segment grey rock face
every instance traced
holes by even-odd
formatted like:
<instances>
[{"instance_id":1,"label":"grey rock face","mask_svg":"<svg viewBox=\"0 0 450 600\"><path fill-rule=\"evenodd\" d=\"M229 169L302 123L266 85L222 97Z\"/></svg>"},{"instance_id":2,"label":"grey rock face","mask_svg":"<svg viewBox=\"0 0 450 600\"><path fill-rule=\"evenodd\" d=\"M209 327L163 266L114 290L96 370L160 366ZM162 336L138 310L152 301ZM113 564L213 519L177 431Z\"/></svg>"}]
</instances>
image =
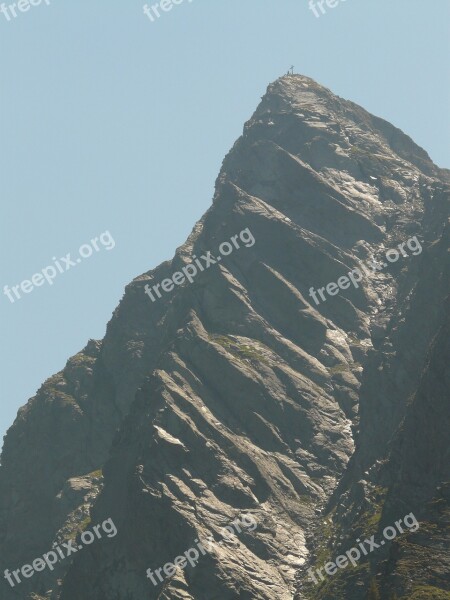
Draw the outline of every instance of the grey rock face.
<instances>
[{"instance_id":1,"label":"grey rock face","mask_svg":"<svg viewBox=\"0 0 450 600\"><path fill-rule=\"evenodd\" d=\"M38 573L19 585L23 596L66 600L203 599L293 599L299 576L315 552L311 535L321 521L320 511L339 494L351 496L362 472L380 458L406 414L407 398L417 390L429 343L442 320L445 283L435 284L430 317L416 332L401 323L422 315L425 292L416 291L421 273L442 273L442 253L435 254L448 212L448 174L434 166L427 154L397 129L303 76L285 76L272 84L221 168L212 205L172 260L135 279L128 286L101 342L91 341L82 352L69 360L64 370L47 381L22 410L6 436L0 472L0 568L15 569L50 550L60 536L83 530L88 505L93 525L111 517L120 532L114 538L104 538L62 563L55 572ZM408 255L377 272L369 272L360 283L316 305L308 291L322 287L416 235L425 248L421 256ZM248 228L256 242L238 238L240 248L153 303L144 292L208 251L217 257L219 245ZM211 535L214 539L212 550L154 587L145 571L158 569ZM224 539L223 528L245 513L258 524ZM376 390L388 390L381 413L374 416ZM2 599L16 598L17 591L2 583ZM400 349L411 354L410 362L396 357Z\"/></svg>"}]
</instances>

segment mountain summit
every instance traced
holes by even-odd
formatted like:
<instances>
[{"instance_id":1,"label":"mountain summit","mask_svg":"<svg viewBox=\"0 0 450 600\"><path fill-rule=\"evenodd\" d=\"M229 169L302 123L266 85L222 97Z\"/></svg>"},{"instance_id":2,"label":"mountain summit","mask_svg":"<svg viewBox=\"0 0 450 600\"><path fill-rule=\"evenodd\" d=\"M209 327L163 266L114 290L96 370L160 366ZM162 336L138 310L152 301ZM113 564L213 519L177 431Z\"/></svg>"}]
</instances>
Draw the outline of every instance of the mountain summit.
<instances>
[{"instance_id":1,"label":"mountain summit","mask_svg":"<svg viewBox=\"0 0 450 600\"><path fill-rule=\"evenodd\" d=\"M0 471L0 554L3 569L17 570L67 540L79 541L82 531L111 518L118 530L114 537L104 537L13 587L4 579L0 597L55 600L232 599L257 600L363 600L373 598L448 598L449 489L448 433L449 415L448 321L449 173L433 164L426 152L398 129L302 75L287 75L273 82L222 165L211 206L173 258L130 282L101 342L92 340L22 408L5 438ZM371 535L412 511L422 527L389 543L353 569L343 570L314 586L306 572L352 547L359 535ZM153 583L150 575L208 538L212 543L208 551ZM223 529L243 517L252 525L223 538Z\"/></svg>"}]
</instances>

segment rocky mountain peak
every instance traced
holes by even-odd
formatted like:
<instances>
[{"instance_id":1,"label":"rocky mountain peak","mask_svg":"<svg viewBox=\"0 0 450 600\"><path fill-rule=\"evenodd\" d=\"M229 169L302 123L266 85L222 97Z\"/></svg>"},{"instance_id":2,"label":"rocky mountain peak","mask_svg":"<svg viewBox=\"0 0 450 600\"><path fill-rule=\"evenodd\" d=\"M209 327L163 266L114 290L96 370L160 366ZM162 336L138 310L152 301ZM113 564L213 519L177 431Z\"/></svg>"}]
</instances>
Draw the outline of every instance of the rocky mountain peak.
<instances>
[{"instance_id":1,"label":"rocky mountain peak","mask_svg":"<svg viewBox=\"0 0 450 600\"><path fill-rule=\"evenodd\" d=\"M404 443L397 433L423 414L424 370L443 369L431 347L444 321L444 300L448 293L447 262L448 178L410 138L392 125L301 75L288 75L273 82L222 165L212 205L171 260L137 277L128 285L101 341L92 341L57 374L47 380L18 416L6 437L0 472L0 552L3 568L19 567L68 537L79 539L88 519L97 523L113 518L119 534L83 550L53 571L43 572L20 584L24 597L57 600L147 598L292 599L304 587L304 568L325 548L330 552L334 532L341 541L348 538L379 499L378 488L393 490L387 506L392 515L406 488L395 493L390 469L379 470L379 463L399 464L387 452ZM217 544L211 552L154 587L146 575L211 535ZM343 598L365 600L377 562L341 584L352 592ZM255 529L223 541L221 531L244 514L255 521ZM386 590L411 591L411 585L396 572L385 580ZM444 471L440 468L420 497L431 502ZM321 590L314 599L339 598L336 591ZM14 598L16 591L3 582L2 599ZM343 525L338 532L332 518L340 513ZM317 533L326 518L328 538ZM410 410L410 398L417 394L416 409ZM429 404L439 392L430 387ZM385 258L394 249L396 260Z\"/></svg>"}]
</instances>

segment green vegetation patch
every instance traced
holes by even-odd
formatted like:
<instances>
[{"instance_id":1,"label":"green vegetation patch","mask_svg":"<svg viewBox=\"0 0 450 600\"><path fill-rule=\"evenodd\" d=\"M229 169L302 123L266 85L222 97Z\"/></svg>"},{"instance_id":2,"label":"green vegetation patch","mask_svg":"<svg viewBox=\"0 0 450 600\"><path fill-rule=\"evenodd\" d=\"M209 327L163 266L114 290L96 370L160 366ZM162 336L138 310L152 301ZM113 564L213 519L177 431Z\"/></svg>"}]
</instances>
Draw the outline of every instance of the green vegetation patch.
<instances>
[{"instance_id":1,"label":"green vegetation patch","mask_svg":"<svg viewBox=\"0 0 450 600\"><path fill-rule=\"evenodd\" d=\"M98 469L98 470L93 471L87 475L90 477L93 478L99 478L103 477L103 474L102 469Z\"/></svg>"},{"instance_id":2,"label":"green vegetation patch","mask_svg":"<svg viewBox=\"0 0 450 600\"><path fill-rule=\"evenodd\" d=\"M67 541L70 540L75 540L78 534L80 534L87 529L91 522L91 520L90 516L87 516L81 521L75 524L67 534L65 538Z\"/></svg>"},{"instance_id":3,"label":"green vegetation patch","mask_svg":"<svg viewBox=\"0 0 450 600\"><path fill-rule=\"evenodd\" d=\"M368 156L369 154L367 151L360 148L356 146L351 146L350 149L350 154L356 156Z\"/></svg>"},{"instance_id":4,"label":"green vegetation patch","mask_svg":"<svg viewBox=\"0 0 450 600\"><path fill-rule=\"evenodd\" d=\"M352 362L348 364L346 363L342 363L332 366L334 367L329 367L329 373L332 375L345 372L351 372L352 369L356 369L362 367L362 365L358 362Z\"/></svg>"},{"instance_id":5,"label":"green vegetation patch","mask_svg":"<svg viewBox=\"0 0 450 600\"><path fill-rule=\"evenodd\" d=\"M363 581L367 581L369 577L369 564L365 563L354 566L350 565L344 569L340 569L332 576L326 576L324 581L316 585L312 583L301 589L301 597L305 600L349 600L348 594L348 590Z\"/></svg>"},{"instance_id":6,"label":"green vegetation patch","mask_svg":"<svg viewBox=\"0 0 450 600\"><path fill-rule=\"evenodd\" d=\"M387 488L377 486L373 488L370 494L371 506L370 510L364 512L356 522L354 528L353 527L354 532L358 534L357 537L361 537L360 532L365 536L369 537L376 533L380 521L387 492Z\"/></svg>"},{"instance_id":7,"label":"green vegetation patch","mask_svg":"<svg viewBox=\"0 0 450 600\"><path fill-rule=\"evenodd\" d=\"M407 596L402 596L400 600L450 600L450 592L445 591L441 589L431 586L421 586L414 588L414 589L411 595Z\"/></svg>"},{"instance_id":8,"label":"green vegetation patch","mask_svg":"<svg viewBox=\"0 0 450 600\"><path fill-rule=\"evenodd\" d=\"M246 359L252 361L260 362L264 364L268 364L265 356L257 347L241 343L228 336L218 335L209 336L212 341L220 345L230 353L241 360L245 360Z\"/></svg>"}]
</instances>

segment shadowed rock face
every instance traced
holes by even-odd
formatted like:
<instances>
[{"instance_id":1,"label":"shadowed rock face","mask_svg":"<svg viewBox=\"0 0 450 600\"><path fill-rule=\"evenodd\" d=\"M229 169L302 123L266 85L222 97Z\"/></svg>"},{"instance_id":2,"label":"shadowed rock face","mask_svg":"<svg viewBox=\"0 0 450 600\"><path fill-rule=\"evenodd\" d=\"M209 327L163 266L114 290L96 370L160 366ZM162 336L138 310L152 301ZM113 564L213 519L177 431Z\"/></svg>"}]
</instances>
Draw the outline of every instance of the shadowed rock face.
<instances>
[{"instance_id":1,"label":"shadowed rock face","mask_svg":"<svg viewBox=\"0 0 450 600\"><path fill-rule=\"evenodd\" d=\"M90 342L22 408L5 439L0 476L0 569L16 569L49 551L55 541L80 537L89 507L92 525L112 518L120 533L100 540L60 563L54 572L44 571L12 588L4 581L0 597L64 600L220 599L291 599L317 547L314 538L322 523L321 509L342 504L342 537L350 532L358 510L349 501L361 487L361 475L390 453L390 460L409 460L405 448L414 443L415 420L421 419L420 382L430 344L444 321L446 238L443 230L448 214L448 173L434 166L427 154L398 129L302 76L286 76L273 83L225 161L218 178L213 204L173 259L130 282L101 342ZM308 292L322 287L414 236L420 238L424 252L414 257L411 252L380 271L368 272L362 281L317 305ZM209 250L217 258L219 244L234 237L239 246L218 262L152 303L143 289L161 282ZM155 587L145 573L163 566L211 535L215 542L194 567L189 565ZM258 525L224 537L222 529L241 515L251 515ZM444 474L443 467L427 486L435 491ZM368 590L369 575L358 581L351 589ZM397 429L406 417L402 440L396 443ZM408 398L417 392L417 410L410 409ZM406 490L392 487L392 503ZM394 481L386 470L386 489ZM380 411L376 402L383 391ZM424 420L426 430L435 423Z\"/></svg>"}]
</instances>

